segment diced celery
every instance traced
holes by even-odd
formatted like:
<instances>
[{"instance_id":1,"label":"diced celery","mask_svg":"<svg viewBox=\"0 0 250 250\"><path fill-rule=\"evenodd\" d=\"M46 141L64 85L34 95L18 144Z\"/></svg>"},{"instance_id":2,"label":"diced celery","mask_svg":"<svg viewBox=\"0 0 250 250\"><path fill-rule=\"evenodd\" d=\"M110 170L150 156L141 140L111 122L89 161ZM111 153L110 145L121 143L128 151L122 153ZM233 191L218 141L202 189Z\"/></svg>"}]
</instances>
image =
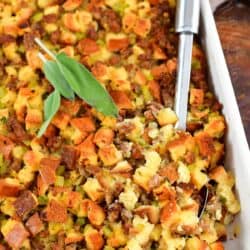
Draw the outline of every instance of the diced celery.
<instances>
[{"instance_id":1,"label":"diced celery","mask_svg":"<svg viewBox=\"0 0 250 250\"><path fill-rule=\"evenodd\" d=\"M4 175L7 171L7 165L2 154L0 154L0 175Z\"/></svg>"},{"instance_id":2,"label":"diced celery","mask_svg":"<svg viewBox=\"0 0 250 250\"><path fill-rule=\"evenodd\" d=\"M1 86L0 89L0 98L2 98L6 95L7 91L6 91L5 87Z\"/></svg>"},{"instance_id":3,"label":"diced celery","mask_svg":"<svg viewBox=\"0 0 250 250\"><path fill-rule=\"evenodd\" d=\"M106 246L105 245L104 250L114 250L114 248L110 246Z\"/></svg>"},{"instance_id":4,"label":"diced celery","mask_svg":"<svg viewBox=\"0 0 250 250\"><path fill-rule=\"evenodd\" d=\"M198 59L194 58L192 60L192 69L197 70L201 69L201 63Z\"/></svg>"},{"instance_id":5,"label":"diced celery","mask_svg":"<svg viewBox=\"0 0 250 250\"><path fill-rule=\"evenodd\" d=\"M86 37L86 34L82 32L76 32L76 36L77 40L80 40Z\"/></svg>"},{"instance_id":6,"label":"diced celery","mask_svg":"<svg viewBox=\"0 0 250 250\"><path fill-rule=\"evenodd\" d=\"M83 217L79 217L78 219L77 217L76 223L77 225L82 226L86 223L86 219Z\"/></svg>"},{"instance_id":7,"label":"diced celery","mask_svg":"<svg viewBox=\"0 0 250 250\"><path fill-rule=\"evenodd\" d=\"M62 187L64 186L64 177L62 176L56 176L55 186Z\"/></svg>"},{"instance_id":8,"label":"diced celery","mask_svg":"<svg viewBox=\"0 0 250 250\"><path fill-rule=\"evenodd\" d=\"M107 226L105 226L101 229L103 230L103 234L107 237L110 237L112 233L111 229Z\"/></svg>"},{"instance_id":9,"label":"diced celery","mask_svg":"<svg viewBox=\"0 0 250 250\"><path fill-rule=\"evenodd\" d=\"M176 6L176 0L168 0L169 4L169 5L171 8L175 8Z\"/></svg>"},{"instance_id":10,"label":"diced celery","mask_svg":"<svg viewBox=\"0 0 250 250\"><path fill-rule=\"evenodd\" d=\"M43 17L43 13L41 12L37 12L37 13L33 15L31 19L33 23L34 22L35 23L41 21Z\"/></svg>"},{"instance_id":11,"label":"diced celery","mask_svg":"<svg viewBox=\"0 0 250 250\"><path fill-rule=\"evenodd\" d=\"M38 197L38 201L39 205L47 205L48 201L48 197L44 195L42 195Z\"/></svg>"},{"instance_id":12,"label":"diced celery","mask_svg":"<svg viewBox=\"0 0 250 250\"><path fill-rule=\"evenodd\" d=\"M22 159L23 156L26 151L26 149L22 146L15 146L12 151L14 157L18 159Z\"/></svg>"},{"instance_id":13,"label":"diced celery","mask_svg":"<svg viewBox=\"0 0 250 250\"><path fill-rule=\"evenodd\" d=\"M144 86L141 86L142 93L145 101L147 103L151 101L153 100L151 99L153 99L148 87L149 86L142 85Z\"/></svg>"},{"instance_id":14,"label":"diced celery","mask_svg":"<svg viewBox=\"0 0 250 250\"><path fill-rule=\"evenodd\" d=\"M6 124L7 120L7 118L6 117L2 117L0 120L0 121L2 124Z\"/></svg>"},{"instance_id":15,"label":"diced celery","mask_svg":"<svg viewBox=\"0 0 250 250\"><path fill-rule=\"evenodd\" d=\"M63 175L65 171L65 167L61 165L56 169L56 174L59 175Z\"/></svg>"},{"instance_id":16,"label":"diced celery","mask_svg":"<svg viewBox=\"0 0 250 250\"><path fill-rule=\"evenodd\" d=\"M98 45L103 46L105 45L105 41L104 41L100 39L99 38L96 42Z\"/></svg>"},{"instance_id":17,"label":"diced celery","mask_svg":"<svg viewBox=\"0 0 250 250\"><path fill-rule=\"evenodd\" d=\"M129 6L126 2L125 0L122 0L118 1L114 4L112 8L121 15L123 15L124 12L127 7L129 7Z\"/></svg>"}]
</instances>

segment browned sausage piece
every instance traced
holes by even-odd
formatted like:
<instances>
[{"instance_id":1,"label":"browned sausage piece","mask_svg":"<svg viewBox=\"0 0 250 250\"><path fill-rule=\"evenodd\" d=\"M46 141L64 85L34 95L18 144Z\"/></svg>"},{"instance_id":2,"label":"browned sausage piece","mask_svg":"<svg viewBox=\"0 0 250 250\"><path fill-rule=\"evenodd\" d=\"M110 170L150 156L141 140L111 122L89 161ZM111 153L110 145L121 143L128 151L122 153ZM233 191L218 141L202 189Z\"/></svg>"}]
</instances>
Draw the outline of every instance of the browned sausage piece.
<instances>
[{"instance_id":1,"label":"browned sausage piece","mask_svg":"<svg viewBox=\"0 0 250 250\"><path fill-rule=\"evenodd\" d=\"M77 160L79 156L78 152L74 147L70 146L65 146L62 151L62 156L61 160L63 164L65 164L67 168L71 170L75 168L76 166Z\"/></svg>"},{"instance_id":2,"label":"browned sausage piece","mask_svg":"<svg viewBox=\"0 0 250 250\"><path fill-rule=\"evenodd\" d=\"M11 116L8 120L7 125L10 131L12 131L15 135L19 141L23 141L27 139L27 135L22 125L16 118L17 117Z\"/></svg>"},{"instance_id":3,"label":"browned sausage piece","mask_svg":"<svg viewBox=\"0 0 250 250\"><path fill-rule=\"evenodd\" d=\"M12 35L1 34L0 37L0 45L5 44L12 43L10 42L15 42L15 37L11 36Z\"/></svg>"},{"instance_id":4,"label":"browned sausage piece","mask_svg":"<svg viewBox=\"0 0 250 250\"><path fill-rule=\"evenodd\" d=\"M33 236L34 236L40 232L43 228L43 224L38 214L39 213L35 213L35 214L31 216L28 220L25 225L26 225L26 226Z\"/></svg>"},{"instance_id":5,"label":"browned sausage piece","mask_svg":"<svg viewBox=\"0 0 250 250\"><path fill-rule=\"evenodd\" d=\"M14 226L5 237L6 242L10 245L9 246L13 248L14 249L19 249L22 245L22 244L29 235L29 234L24 227L22 223L17 221Z\"/></svg>"},{"instance_id":6,"label":"browned sausage piece","mask_svg":"<svg viewBox=\"0 0 250 250\"><path fill-rule=\"evenodd\" d=\"M22 192L20 196L17 198L13 204L15 208L17 215L23 218L25 216L32 210L37 206L37 202L34 195L31 191L25 190L27 191Z\"/></svg>"}]
</instances>

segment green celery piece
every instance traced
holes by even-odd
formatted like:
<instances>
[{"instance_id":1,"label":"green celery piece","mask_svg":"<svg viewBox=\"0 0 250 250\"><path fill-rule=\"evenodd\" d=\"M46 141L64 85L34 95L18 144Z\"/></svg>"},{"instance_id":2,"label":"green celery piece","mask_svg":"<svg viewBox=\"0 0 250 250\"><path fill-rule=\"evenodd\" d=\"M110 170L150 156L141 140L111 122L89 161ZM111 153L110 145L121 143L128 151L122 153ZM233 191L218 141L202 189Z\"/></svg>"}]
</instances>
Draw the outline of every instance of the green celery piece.
<instances>
[{"instance_id":1,"label":"green celery piece","mask_svg":"<svg viewBox=\"0 0 250 250\"><path fill-rule=\"evenodd\" d=\"M63 76L77 95L85 101L90 105L96 108L97 110L105 115L116 117L118 116L118 110L114 102L111 97L107 91L94 77L84 66L73 59L69 57L64 53L59 53L61 54L56 55L56 60Z\"/></svg>"}]
</instances>

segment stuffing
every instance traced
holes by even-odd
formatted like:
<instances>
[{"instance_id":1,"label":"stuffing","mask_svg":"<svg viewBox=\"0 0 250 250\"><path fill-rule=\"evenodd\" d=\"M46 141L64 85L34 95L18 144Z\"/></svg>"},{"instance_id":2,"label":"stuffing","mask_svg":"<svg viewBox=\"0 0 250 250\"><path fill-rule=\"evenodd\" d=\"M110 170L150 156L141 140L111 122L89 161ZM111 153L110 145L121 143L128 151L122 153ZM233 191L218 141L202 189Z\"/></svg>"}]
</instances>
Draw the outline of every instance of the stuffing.
<instances>
[{"instance_id":1,"label":"stuffing","mask_svg":"<svg viewBox=\"0 0 250 250\"><path fill-rule=\"evenodd\" d=\"M235 178L224 166L226 120L222 113L221 106L209 87L206 72L206 58L198 42L194 43L192 61L192 82L189 93L187 132L175 130L178 118L173 110L178 50L177 36L174 31L176 0L36 0L1 0L0 5L0 239L0 249L45 249L130 250L224 250L221 240L227 239L227 226L240 211L240 204L235 193ZM105 115L76 95L73 101L61 96L60 106L43 135L38 137L38 132L46 117L45 100L55 89L44 73L44 63L38 56L39 49L35 41L36 36L54 53L64 53L86 67L107 91L117 107L118 113L117 117ZM204 205L204 188L208 189L208 202ZM49 61L54 59L46 56Z\"/></svg>"}]
</instances>

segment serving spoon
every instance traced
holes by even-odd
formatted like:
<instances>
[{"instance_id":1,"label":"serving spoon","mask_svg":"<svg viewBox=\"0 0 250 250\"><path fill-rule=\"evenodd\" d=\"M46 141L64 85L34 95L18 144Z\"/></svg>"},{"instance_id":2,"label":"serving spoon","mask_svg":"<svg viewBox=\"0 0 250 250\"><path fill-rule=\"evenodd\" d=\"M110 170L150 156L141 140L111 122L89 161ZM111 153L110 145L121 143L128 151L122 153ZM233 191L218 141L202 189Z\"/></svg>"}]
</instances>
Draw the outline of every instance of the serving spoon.
<instances>
[{"instance_id":1,"label":"serving spoon","mask_svg":"<svg viewBox=\"0 0 250 250\"><path fill-rule=\"evenodd\" d=\"M177 33L179 33L179 43L178 58L177 79L175 95L175 100L174 107L178 120L176 127L177 129L185 131L186 129L187 114L188 106L188 98L190 82L191 68L192 58L193 36L198 33L199 22L200 16L200 0L178 0L177 3L176 24L175 28Z\"/></svg>"},{"instance_id":2,"label":"serving spoon","mask_svg":"<svg viewBox=\"0 0 250 250\"><path fill-rule=\"evenodd\" d=\"M179 33L178 65L177 72L177 79L175 95L175 102L174 106L176 114L178 118L178 122L176 124L176 129L185 131L186 129L188 108L188 100L190 83L192 56L193 39L194 35L198 33L200 14L200 0L177 0L176 26L175 28L177 33ZM207 204L208 198L208 189L205 185L200 192L203 197L200 208L198 214L198 218L201 218L205 210Z\"/></svg>"}]
</instances>

